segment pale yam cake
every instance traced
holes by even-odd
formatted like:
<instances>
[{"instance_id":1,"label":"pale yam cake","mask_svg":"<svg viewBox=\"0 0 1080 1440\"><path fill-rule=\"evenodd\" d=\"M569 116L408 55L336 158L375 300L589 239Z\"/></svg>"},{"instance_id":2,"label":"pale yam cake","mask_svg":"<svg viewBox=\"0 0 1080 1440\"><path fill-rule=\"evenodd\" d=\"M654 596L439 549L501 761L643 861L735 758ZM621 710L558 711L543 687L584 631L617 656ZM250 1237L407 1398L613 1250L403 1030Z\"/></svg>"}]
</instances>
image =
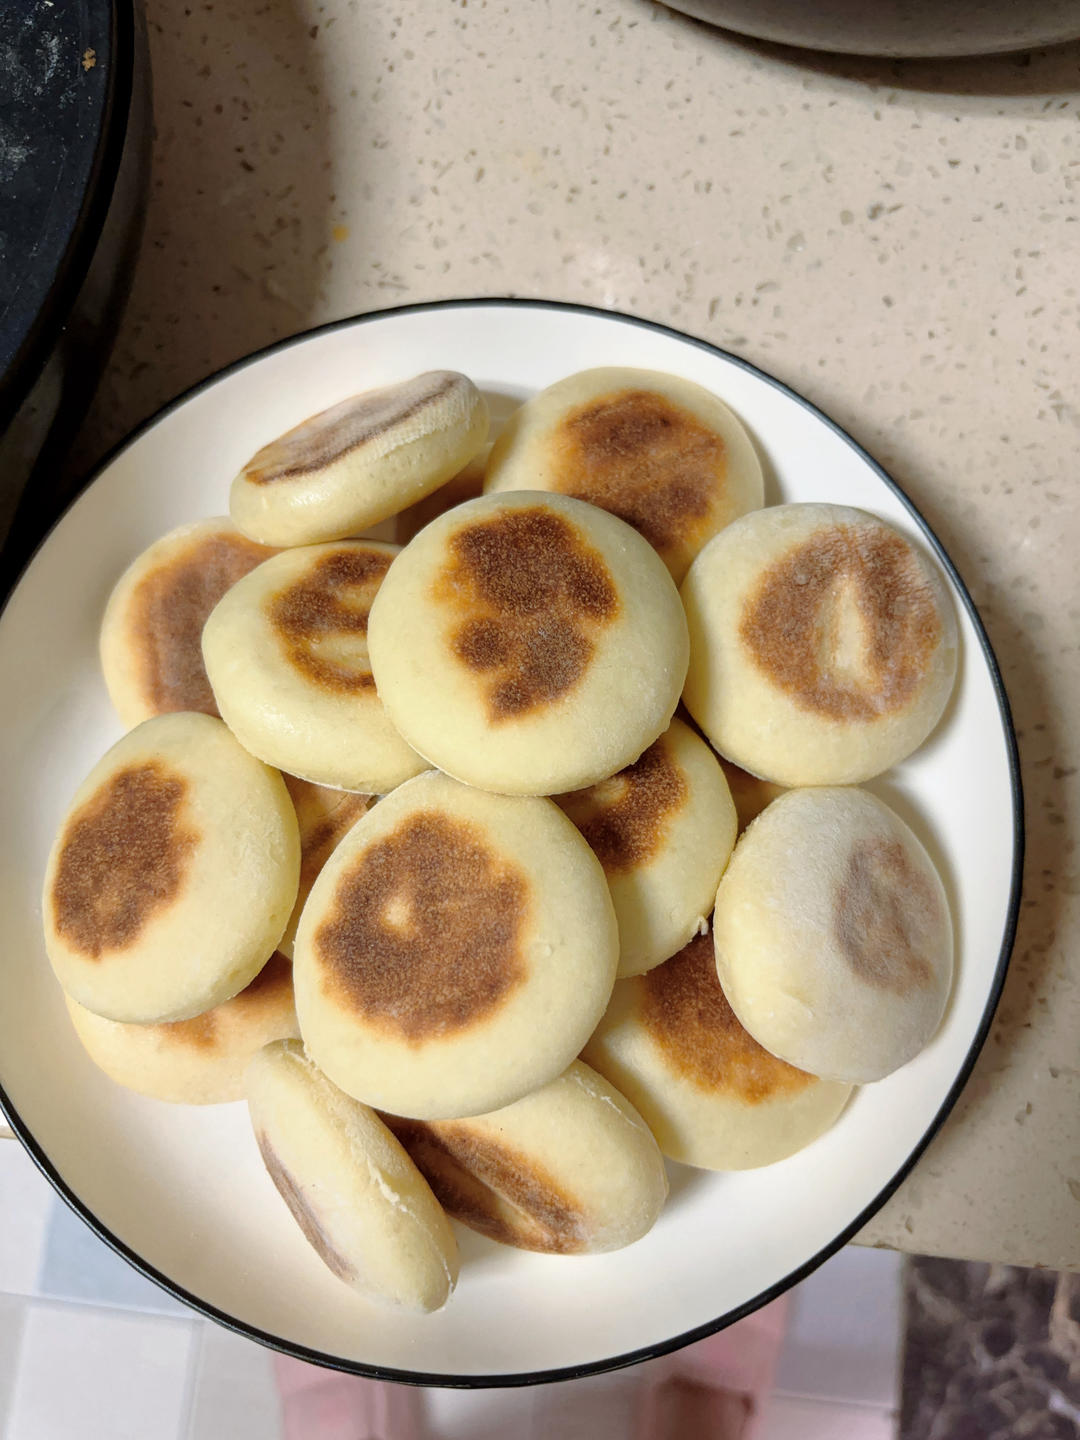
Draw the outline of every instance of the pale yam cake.
<instances>
[{"instance_id":1,"label":"pale yam cake","mask_svg":"<svg viewBox=\"0 0 1080 1440\"><path fill-rule=\"evenodd\" d=\"M617 983L607 1012L585 1050L585 1058L633 1103L651 1129L664 1153L672 1159L703 1168L725 1170L753 1168L782 1160L807 1145L835 1121L850 1094L850 1085L818 1079L768 1054L743 1028L727 1002L717 977L711 934L697 934L680 953L647 974Z\"/></svg>"},{"instance_id":2,"label":"pale yam cake","mask_svg":"<svg viewBox=\"0 0 1080 1440\"><path fill-rule=\"evenodd\" d=\"M711 537L737 517L763 504L763 477L756 451L742 423L726 405L705 388L673 374L629 368L603 367L574 374L546 388L516 411L494 446L488 462L485 489L490 493L511 490L547 490L572 496L601 507L629 523L656 548L678 584L694 556Z\"/></svg>"},{"instance_id":3,"label":"pale yam cake","mask_svg":"<svg viewBox=\"0 0 1080 1440\"><path fill-rule=\"evenodd\" d=\"M459 1268L458 1248L451 1226L422 1176L399 1143L372 1110L345 1095L320 1072L296 1040L267 1045L253 1060L246 1073L248 1105L256 1140L269 1175L308 1242L332 1273L367 1299L413 1311L431 1312L441 1308L454 1289Z\"/></svg>"},{"instance_id":4,"label":"pale yam cake","mask_svg":"<svg viewBox=\"0 0 1080 1440\"><path fill-rule=\"evenodd\" d=\"M250 573L224 596L203 628L203 652L207 671L221 715L244 746L266 763L319 784L371 794L387 792L428 766L401 737L386 713L372 676L367 637L370 609L397 552L396 546L368 540L347 540L286 550Z\"/></svg>"},{"instance_id":5,"label":"pale yam cake","mask_svg":"<svg viewBox=\"0 0 1080 1440\"><path fill-rule=\"evenodd\" d=\"M725 994L740 1022L769 1052L810 1073L856 1084L883 1078L920 1053L939 1027L951 986L953 941L951 918L943 884L927 852L908 826L882 801L855 786L791 790L774 801L741 836L718 890L714 920L716 964Z\"/></svg>"},{"instance_id":6,"label":"pale yam cake","mask_svg":"<svg viewBox=\"0 0 1080 1440\"><path fill-rule=\"evenodd\" d=\"M309 1054L341 1089L381 1110L415 1119L454 1118L499 1109L555 1078L575 1058L608 1003L617 965L619 932L600 864L569 820L548 799L501 796L463 786L433 771L410 781L380 801L340 842L316 881L301 917L294 948L294 979L301 1032Z\"/></svg>"},{"instance_id":7,"label":"pale yam cake","mask_svg":"<svg viewBox=\"0 0 1080 1440\"><path fill-rule=\"evenodd\" d=\"M922 744L939 720L955 683L958 643L955 616L943 581L934 566L898 531L864 511L834 505L790 504L748 514L712 540L694 562L681 589L691 635L691 660L684 695L686 706L717 751L754 775L787 786L847 784L869 779L901 761Z\"/></svg>"},{"instance_id":8,"label":"pale yam cake","mask_svg":"<svg viewBox=\"0 0 1080 1440\"><path fill-rule=\"evenodd\" d=\"M105 610L100 637L100 659L109 697L127 729L155 715L179 711L219 714L202 659L201 639L204 623L222 595L242 577L276 552L247 538L227 519L215 518L184 525L163 536L135 559L114 587Z\"/></svg>"},{"instance_id":9,"label":"pale yam cake","mask_svg":"<svg viewBox=\"0 0 1080 1440\"><path fill-rule=\"evenodd\" d=\"M585 790L557 797L557 803L578 827L605 869L618 921L620 938L619 978L641 973L668 959L685 944L712 910L716 889L736 839L736 812L720 764L705 742L683 722L674 718L666 732L629 767Z\"/></svg>"},{"instance_id":10,"label":"pale yam cake","mask_svg":"<svg viewBox=\"0 0 1080 1440\"><path fill-rule=\"evenodd\" d=\"M251 982L277 947L295 900L301 862L296 815L280 775L247 753L219 718L183 711L144 721L111 748L77 790L52 846L44 881L43 913L47 954L64 989L84 1007L111 1020L146 1023L190 1019L231 998Z\"/></svg>"},{"instance_id":11,"label":"pale yam cake","mask_svg":"<svg viewBox=\"0 0 1080 1440\"><path fill-rule=\"evenodd\" d=\"M65 1001L77 1036L93 1062L116 1083L152 1098L172 1103L201 1105L232 1102L244 1097L244 1071L255 1054L268 1042L299 1036L292 989L291 962L278 950L245 989L221 1005L191 1019L157 1024L137 1024L112 1021L88 1011L67 995Z\"/></svg>"},{"instance_id":12,"label":"pale yam cake","mask_svg":"<svg viewBox=\"0 0 1080 1440\"><path fill-rule=\"evenodd\" d=\"M258 450L232 481L229 513L241 531L263 544L290 546L317 543L359 535L367 528L398 513L447 481L481 450L487 439L489 420L487 402L466 376L448 370L435 370L350 397L308 419Z\"/></svg>"},{"instance_id":13,"label":"pale yam cake","mask_svg":"<svg viewBox=\"0 0 1080 1440\"><path fill-rule=\"evenodd\" d=\"M433 521L397 556L372 606L368 638L375 682L391 720L413 748L436 766L468 784L508 794L552 794L592 784L631 763L668 727L685 675L688 651L684 614L669 575L653 549L629 526L595 507L559 495L519 492L470 501Z\"/></svg>"},{"instance_id":14,"label":"pale yam cake","mask_svg":"<svg viewBox=\"0 0 1080 1440\"><path fill-rule=\"evenodd\" d=\"M435 1195L450 1216L500 1243L550 1254L593 1254L622 1248L640 1238L654 1225L669 1189L661 1153L647 1125L625 1098L588 1066L576 1060L562 1075L513 1104L488 1114L455 1120L419 1121L383 1116L432 1186Z\"/></svg>"}]
</instances>

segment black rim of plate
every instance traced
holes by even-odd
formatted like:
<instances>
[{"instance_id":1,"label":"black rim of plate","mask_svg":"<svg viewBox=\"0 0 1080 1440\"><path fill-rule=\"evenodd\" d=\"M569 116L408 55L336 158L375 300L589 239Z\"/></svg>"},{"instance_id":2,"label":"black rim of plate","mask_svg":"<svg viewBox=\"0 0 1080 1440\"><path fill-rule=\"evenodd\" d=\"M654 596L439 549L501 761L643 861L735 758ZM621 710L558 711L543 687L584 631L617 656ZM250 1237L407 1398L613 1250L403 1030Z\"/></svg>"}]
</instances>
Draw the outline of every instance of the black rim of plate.
<instances>
[{"instance_id":1,"label":"black rim of plate","mask_svg":"<svg viewBox=\"0 0 1080 1440\"><path fill-rule=\"evenodd\" d=\"M399 1370L337 1357L276 1337L218 1309L160 1273L112 1233L73 1193L22 1120L0 1083L0 1108L31 1157L65 1202L93 1231L136 1270L195 1311L237 1333L297 1359L347 1373L415 1385L466 1389L521 1386L588 1377L660 1357L707 1337L749 1315L800 1282L850 1240L898 1189L955 1105L987 1037L1004 984L1019 914L1024 848L1023 795L1015 731L1000 669L974 602L944 547L906 493L849 434L800 394L741 357L664 324L580 303L503 297L484 297L423 302L384 309L328 323L269 345L217 371L165 405L111 451L87 480L87 486L120 454L168 414L220 380L272 354L319 335L399 315L439 310L497 307L556 311L622 321L685 342L736 365L793 399L848 444L907 509L948 576L973 625L992 680L1006 746L1013 808L1013 858L1007 916L994 974L977 1032L953 1083L921 1139L881 1191L833 1239L780 1281L720 1317L662 1341L597 1361L545 1370L485 1375L459 1375ZM70 503L36 548L19 580L70 508ZM16 584L4 601L5 611Z\"/></svg>"}]
</instances>

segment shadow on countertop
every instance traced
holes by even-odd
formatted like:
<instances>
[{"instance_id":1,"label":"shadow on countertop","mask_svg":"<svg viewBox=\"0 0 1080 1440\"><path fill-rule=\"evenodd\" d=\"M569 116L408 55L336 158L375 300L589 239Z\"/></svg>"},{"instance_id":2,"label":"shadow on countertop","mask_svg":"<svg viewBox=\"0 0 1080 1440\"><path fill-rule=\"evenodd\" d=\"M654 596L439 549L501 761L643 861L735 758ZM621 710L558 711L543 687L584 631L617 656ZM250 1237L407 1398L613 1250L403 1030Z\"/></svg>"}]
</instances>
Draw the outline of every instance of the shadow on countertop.
<instances>
[{"instance_id":1,"label":"shadow on countertop","mask_svg":"<svg viewBox=\"0 0 1080 1440\"><path fill-rule=\"evenodd\" d=\"M997 98L1010 101L1051 99L1052 104L1059 105L1064 95L1080 95L1080 40L1054 46L1012 53L936 60L930 59L890 60L795 51L779 46L762 46L786 64L801 64L818 73L887 90L922 92L922 96Z\"/></svg>"}]
</instances>

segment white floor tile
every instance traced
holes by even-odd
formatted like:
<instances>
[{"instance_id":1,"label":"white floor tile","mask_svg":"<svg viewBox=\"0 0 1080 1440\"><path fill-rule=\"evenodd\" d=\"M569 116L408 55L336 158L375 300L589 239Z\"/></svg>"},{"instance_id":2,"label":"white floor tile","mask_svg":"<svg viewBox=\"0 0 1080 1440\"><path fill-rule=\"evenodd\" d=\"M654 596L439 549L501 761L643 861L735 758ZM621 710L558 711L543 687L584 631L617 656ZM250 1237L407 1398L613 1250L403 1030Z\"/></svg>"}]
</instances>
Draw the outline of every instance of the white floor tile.
<instances>
[{"instance_id":1,"label":"white floor tile","mask_svg":"<svg viewBox=\"0 0 1080 1440\"><path fill-rule=\"evenodd\" d=\"M5 1425L16 1376L21 1343L25 1308L28 1302L19 1297L0 1294L0 1435L5 1434Z\"/></svg>"},{"instance_id":2,"label":"white floor tile","mask_svg":"<svg viewBox=\"0 0 1080 1440\"><path fill-rule=\"evenodd\" d=\"M59 1197L53 1197L38 1276L38 1292L43 1298L84 1301L101 1306L189 1316L190 1311L160 1287L144 1277L100 1239Z\"/></svg>"},{"instance_id":3,"label":"white floor tile","mask_svg":"<svg viewBox=\"0 0 1080 1440\"><path fill-rule=\"evenodd\" d=\"M812 1399L835 1400L893 1410L898 1407L899 1361L902 1326L901 1257L894 1252L847 1246L792 1292L789 1327L781 1353L775 1382L778 1393Z\"/></svg>"},{"instance_id":4,"label":"white floor tile","mask_svg":"<svg viewBox=\"0 0 1080 1440\"><path fill-rule=\"evenodd\" d=\"M0 1291L19 1294L35 1294L47 1224L54 1192L19 1143L4 1140L0 1144Z\"/></svg>"},{"instance_id":5,"label":"white floor tile","mask_svg":"<svg viewBox=\"0 0 1080 1440\"><path fill-rule=\"evenodd\" d=\"M425 1430L439 1440L530 1440L534 1402L531 1389L513 1390L476 1391L432 1390L425 1392Z\"/></svg>"},{"instance_id":6,"label":"white floor tile","mask_svg":"<svg viewBox=\"0 0 1080 1440\"><path fill-rule=\"evenodd\" d=\"M778 1396L773 1398L764 1414L762 1427L755 1440L895 1440L897 1429L895 1415L887 1409Z\"/></svg>"},{"instance_id":7,"label":"white floor tile","mask_svg":"<svg viewBox=\"0 0 1080 1440\"><path fill-rule=\"evenodd\" d=\"M612 1374L532 1388L532 1429L515 1432L531 1440L549 1440L553 1436L563 1440L626 1440L636 1434L635 1419L636 1403L641 1391L641 1374L634 1370L623 1370Z\"/></svg>"},{"instance_id":8,"label":"white floor tile","mask_svg":"<svg viewBox=\"0 0 1080 1440\"><path fill-rule=\"evenodd\" d=\"M210 1322L201 1322L201 1354L197 1365L189 1440L280 1440L282 1432L281 1409L273 1373L271 1353L263 1347Z\"/></svg>"},{"instance_id":9,"label":"white floor tile","mask_svg":"<svg viewBox=\"0 0 1080 1440\"><path fill-rule=\"evenodd\" d=\"M192 1322L99 1311L83 1306L62 1306L39 1301L27 1306L21 1351L5 1440L179 1440L185 1413L194 1326Z\"/></svg>"},{"instance_id":10,"label":"white floor tile","mask_svg":"<svg viewBox=\"0 0 1080 1440\"><path fill-rule=\"evenodd\" d=\"M636 1411L641 1375L632 1370L572 1382L514 1389L468 1392L430 1389L425 1395L426 1432L440 1440L550 1440L626 1440L636 1434Z\"/></svg>"}]
</instances>

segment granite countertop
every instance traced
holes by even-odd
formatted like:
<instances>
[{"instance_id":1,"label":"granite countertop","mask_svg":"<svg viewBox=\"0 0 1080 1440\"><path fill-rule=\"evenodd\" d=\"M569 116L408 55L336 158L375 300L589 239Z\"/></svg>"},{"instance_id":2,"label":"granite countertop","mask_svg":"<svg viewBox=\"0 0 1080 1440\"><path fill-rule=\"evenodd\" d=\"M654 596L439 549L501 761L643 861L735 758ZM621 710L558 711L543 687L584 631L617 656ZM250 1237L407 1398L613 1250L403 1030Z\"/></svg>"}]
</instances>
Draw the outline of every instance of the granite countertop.
<instances>
[{"instance_id":1,"label":"granite countertop","mask_svg":"<svg viewBox=\"0 0 1080 1440\"><path fill-rule=\"evenodd\" d=\"M644 0L429 1L287 0L233 7L216 0L146 0L158 117L153 189L131 306L79 452L87 462L171 396L247 351L322 321L384 306L439 297L504 294L583 301L667 322L735 351L793 385L843 425L894 473L937 530L972 590L1002 664L1020 734L1029 828L1025 900L1012 968L994 1030L960 1104L909 1180L859 1238L914 1251L1080 1269L1080 856L1075 855L1080 673L1077 666L1080 373L1080 45L1015 57L930 64L829 59L741 43Z\"/></svg>"}]
</instances>

